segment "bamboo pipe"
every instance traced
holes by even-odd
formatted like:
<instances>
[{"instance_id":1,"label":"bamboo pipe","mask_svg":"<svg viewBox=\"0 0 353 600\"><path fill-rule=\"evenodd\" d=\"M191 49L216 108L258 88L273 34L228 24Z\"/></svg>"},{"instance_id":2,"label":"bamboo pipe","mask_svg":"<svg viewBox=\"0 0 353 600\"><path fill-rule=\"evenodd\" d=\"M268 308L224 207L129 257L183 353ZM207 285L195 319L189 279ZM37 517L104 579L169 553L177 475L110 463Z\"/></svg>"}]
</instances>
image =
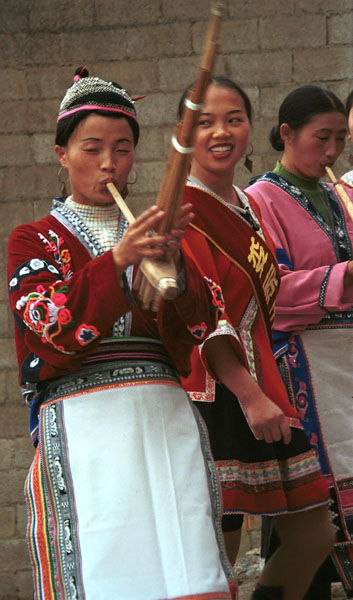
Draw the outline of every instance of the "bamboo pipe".
<instances>
[{"instance_id":1,"label":"bamboo pipe","mask_svg":"<svg viewBox=\"0 0 353 600\"><path fill-rule=\"evenodd\" d=\"M127 205L115 186L112 182L108 182L106 186L114 199L117 205L129 223L130 224L132 224L136 220L134 216Z\"/></svg>"},{"instance_id":2,"label":"bamboo pipe","mask_svg":"<svg viewBox=\"0 0 353 600\"><path fill-rule=\"evenodd\" d=\"M345 190L343 186L336 178L331 168L327 166L325 168L328 175L336 190L338 195L342 201L352 221L353 221L353 203Z\"/></svg>"}]
</instances>

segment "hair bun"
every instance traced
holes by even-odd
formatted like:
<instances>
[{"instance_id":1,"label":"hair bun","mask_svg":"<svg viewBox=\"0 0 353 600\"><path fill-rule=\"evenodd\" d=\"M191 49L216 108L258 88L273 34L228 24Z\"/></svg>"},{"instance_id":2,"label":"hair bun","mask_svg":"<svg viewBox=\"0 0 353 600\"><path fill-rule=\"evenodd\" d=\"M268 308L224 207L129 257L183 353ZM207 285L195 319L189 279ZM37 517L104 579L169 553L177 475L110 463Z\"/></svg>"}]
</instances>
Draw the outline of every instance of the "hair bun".
<instances>
[{"instance_id":1,"label":"hair bun","mask_svg":"<svg viewBox=\"0 0 353 600\"><path fill-rule=\"evenodd\" d=\"M89 77L89 73L85 66L80 66L75 70L74 77L74 82L78 81L83 78Z\"/></svg>"},{"instance_id":2,"label":"hair bun","mask_svg":"<svg viewBox=\"0 0 353 600\"><path fill-rule=\"evenodd\" d=\"M270 132L269 139L272 146L276 151L283 151L284 149L284 143L282 138L281 138L279 125L278 124L273 127L272 128Z\"/></svg>"}]
</instances>

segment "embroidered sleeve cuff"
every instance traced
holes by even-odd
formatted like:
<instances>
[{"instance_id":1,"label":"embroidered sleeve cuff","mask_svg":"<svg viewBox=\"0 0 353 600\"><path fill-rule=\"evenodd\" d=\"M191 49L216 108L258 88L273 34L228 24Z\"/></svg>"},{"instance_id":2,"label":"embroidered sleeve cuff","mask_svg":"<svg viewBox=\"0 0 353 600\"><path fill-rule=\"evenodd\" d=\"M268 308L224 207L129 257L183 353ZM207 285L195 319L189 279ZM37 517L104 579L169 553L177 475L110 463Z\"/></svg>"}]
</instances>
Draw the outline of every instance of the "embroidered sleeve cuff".
<instances>
[{"instance_id":1,"label":"embroidered sleeve cuff","mask_svg":"<svg viewBox=\"0 0 353 600\"><path fill-rule=\"evenodd\" d=\"M344 287L344 278L347 267L347 261L330 266L327 271L326 275L322 283L320 291L319 306L325 310L329 311L342 310L346 310L352 307L353 303L353 285L346 289Z\"/></svg>"},{"instance_id":2,"label":"embroidered sleeve cuff","mask_svg":"<svg viewBox=\"0 0 353 600\"><path fill-rule=\"evenodd\" d=\"M237 332L230 323L226 320L221 319L218 323L216 330L209 335L204 342L203 341L199 348L200 356L201 360L205 368L217 382L218 380L217 376L213 372L208 363L204 350L205 345L209 339L218 335L225 335L229 336L230 341L235 353L240 359L244 363L244 359L241 340Z\"/></svg>"}]
</instances>

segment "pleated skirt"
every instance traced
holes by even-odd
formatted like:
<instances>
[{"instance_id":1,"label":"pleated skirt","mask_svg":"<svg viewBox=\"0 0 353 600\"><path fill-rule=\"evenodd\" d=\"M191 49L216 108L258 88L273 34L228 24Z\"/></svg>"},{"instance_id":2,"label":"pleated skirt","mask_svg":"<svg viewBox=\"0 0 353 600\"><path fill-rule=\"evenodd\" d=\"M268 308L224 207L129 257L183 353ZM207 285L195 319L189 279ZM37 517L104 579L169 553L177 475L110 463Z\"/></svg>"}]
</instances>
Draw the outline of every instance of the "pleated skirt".
<instances>
[{"instance_id":1,"label":"pleated skirt","mask_svg":"<svg viewBox=\"0 0 353 600\"><path fill-rule=\"evenodd\" d=\"M323 476L317 456L303 430L295 427L291 428L292 438L287 446L282 441L271 443L256 439L249 427L237 398L224 385L216 384L216 397L214 402L195 402L207 426L219 480L222 488L224 511L226 517L239 514L273 516L306 510L328 503L328 486ZM233 519L235 530L241 525L241 520ZM233 521L228 519L229 525ZM227 525L226 529L233 529Z\"/></svg>"}]
</instances>

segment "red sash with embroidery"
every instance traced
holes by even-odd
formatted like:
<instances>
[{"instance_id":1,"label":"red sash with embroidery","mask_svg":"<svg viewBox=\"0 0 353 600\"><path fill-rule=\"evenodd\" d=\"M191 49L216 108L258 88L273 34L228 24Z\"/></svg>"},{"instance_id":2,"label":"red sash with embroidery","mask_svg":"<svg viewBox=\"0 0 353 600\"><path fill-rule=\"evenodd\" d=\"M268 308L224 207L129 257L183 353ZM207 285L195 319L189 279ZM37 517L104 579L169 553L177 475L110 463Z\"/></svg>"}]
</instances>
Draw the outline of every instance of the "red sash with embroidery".
<instances>
[{"instance_id":1,"label":"red sash with embroidery","mask_svg":"<svg viewBox=\"0 0 353 600\"><path fill-rule=\"evenodd\" d=\"M265 323L270 344L272 344L272 330L275 308L275 301L279 284L279 278L277 262L270 246L258 233L244 223L244 220L217 198L210 194L192 186L187 186L184 201L192 203L195 210L195 216L190 226L200 233L246 275L251 285L258 302ZM208 258L203 247L196 253L202 270L207 274L209 266ZM252 204L252 207L256 213L256 209Z\"/></svg>"}]
</instances>

